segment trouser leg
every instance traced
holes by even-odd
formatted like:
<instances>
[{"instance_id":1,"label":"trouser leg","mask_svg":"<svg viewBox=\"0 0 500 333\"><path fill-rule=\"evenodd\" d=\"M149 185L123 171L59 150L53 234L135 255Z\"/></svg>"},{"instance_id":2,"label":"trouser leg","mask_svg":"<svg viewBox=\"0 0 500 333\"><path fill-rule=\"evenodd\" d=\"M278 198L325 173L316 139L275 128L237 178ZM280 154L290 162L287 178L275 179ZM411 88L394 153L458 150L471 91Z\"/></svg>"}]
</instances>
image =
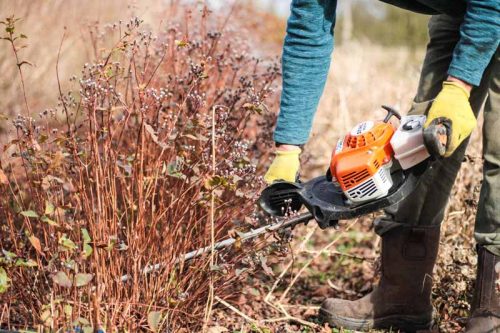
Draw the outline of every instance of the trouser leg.
<instances>
[{"instance_id":1,"label":"trouser leg","mask_svg":"<svg viewBox=\"0 0 500 333\"><path fill-rule=\"evenodd\" d=\"M484 159L483 172L483 181L481 189L475 228L475 238L477 243L496 255L500 257L500 51L497 50L491 66L491 75L488 81L488 97L485 104L484 109L483 140L483 155Z\"/></svg>"},{"instance_id":2,"label":"trouser leg","mask_svg":"<svg viewBox=\"0 0 500 333\"><path fill-rule=\"evenodd\" d=\"M450 193L464 156L468 141L467 139L458 148L452 156L437 162L426 172L416 190L407 198L398 204L386 209L386 216L377 220L375 229L378 234L382 234L402 223L417 226L426 226L438 224L442 222ZM427 112L432 101L441 90L442 82L446 80L448 68L452 58L454 48L460 36L459 31L462 19L443 15L436 15L431 18L429 24L429 33L430 39L422 69L418 89L412 107L408 114L422 114ZM471 105L476 117L484 102L487 94L492 64L490 65L480 86L473 89L470 99Z\"/></svg>"}]
</instances>

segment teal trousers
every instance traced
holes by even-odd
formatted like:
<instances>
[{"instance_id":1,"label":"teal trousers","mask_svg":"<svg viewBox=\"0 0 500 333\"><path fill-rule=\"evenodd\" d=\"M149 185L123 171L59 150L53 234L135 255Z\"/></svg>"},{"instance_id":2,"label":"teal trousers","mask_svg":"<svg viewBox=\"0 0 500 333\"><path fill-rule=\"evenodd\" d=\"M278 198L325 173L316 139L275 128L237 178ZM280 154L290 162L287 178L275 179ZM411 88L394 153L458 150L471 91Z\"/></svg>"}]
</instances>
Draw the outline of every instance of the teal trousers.
<instances>
[{"instance_id":1,"label":"teal trousers","mask_svg":"<svg viewBox=\"0 0 500 333\"><path fill-rule=\"evenodd\" d=\"M480 84L472 90L470 101L473 109L477 116L482 108L484 112L483 139L483 152L484 164L483 179L475 224L475 239L477 243L484 246L491 252L500 256L500 53L498 48L487 68ZM439 161L435 167L427 171L417 189L407 198L398 204L387 209L385 216L376 221L375 231L380 235L402 223L417 226L426 226L438 224L442 222L449 197L458 172L464 159L464 155L468 143L468 139L456 151L451 157ZM445 15L431 16L429 23L429 33L430 39L422 69L417 93L409 114L422 114L427 112L432 101L440 91L442 82L446 79L454 48L459 38L460 26L462 19Z\"/></svg>"}]
</instances>

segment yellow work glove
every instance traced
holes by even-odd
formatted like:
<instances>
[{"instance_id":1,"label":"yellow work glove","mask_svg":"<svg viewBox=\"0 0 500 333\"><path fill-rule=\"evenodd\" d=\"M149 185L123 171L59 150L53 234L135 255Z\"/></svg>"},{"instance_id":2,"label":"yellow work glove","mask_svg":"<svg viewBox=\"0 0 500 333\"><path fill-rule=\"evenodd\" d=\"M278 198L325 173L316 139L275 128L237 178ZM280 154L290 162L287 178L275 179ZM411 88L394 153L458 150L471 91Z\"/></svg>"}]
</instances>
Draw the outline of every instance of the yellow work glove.
<instances>
[{"instance_id":1,"label":"yellow work glove","mask_svg":"<svg viewBox=\"0 0 500 333\"><path fill-rule=\"evenodd\" d=\"M275 155L276 155L273 161L264 177L264 179L267 184L271 184L275 181L280 180L295 182L299 171L300 165L299 156L301 152L301 149L297 147L296 149L290 150L276 150Z\"/></svg>"},{"instance_id":2,"label":"yellow work glove","mask_svg":"<svg viewBox=\"0 0 500 333\"><path fill-rule=\"evenodd\" d=\"M446 147L444 154L445 157L449 157L458 147L471 133L476 126L477 122L469 102L470 93L458 83L449 81L444 81L442 89L434 101L429 111L426 122L424 125L424 131L432 125L443 124L447 127L448 135Z\"/></svg>"}]
</instances>

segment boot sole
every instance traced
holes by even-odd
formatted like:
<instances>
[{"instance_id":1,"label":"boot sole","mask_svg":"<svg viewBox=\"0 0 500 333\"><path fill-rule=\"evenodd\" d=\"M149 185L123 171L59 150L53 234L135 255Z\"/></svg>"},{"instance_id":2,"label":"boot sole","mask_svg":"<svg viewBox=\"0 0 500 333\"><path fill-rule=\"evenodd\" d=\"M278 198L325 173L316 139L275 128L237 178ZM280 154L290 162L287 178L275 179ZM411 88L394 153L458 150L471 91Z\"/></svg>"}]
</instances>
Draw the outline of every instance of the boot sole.
<instances>
[{"instance_id":1,"label":"boot sole","mask_svg":"<svg viewBox=\"0 0 500 333\"><path fill-rule=\"evenodd\" d=\"M320 309L319 313L319 317L322 322L327 322L329 325L343 328L353 330L387 329L398 329L407 332L414 332L420 330L430 329L433 324L432 315L393 315L372 319L364 319L341 317L329 312L324 309Z\"/></svg>"}]
</instances>

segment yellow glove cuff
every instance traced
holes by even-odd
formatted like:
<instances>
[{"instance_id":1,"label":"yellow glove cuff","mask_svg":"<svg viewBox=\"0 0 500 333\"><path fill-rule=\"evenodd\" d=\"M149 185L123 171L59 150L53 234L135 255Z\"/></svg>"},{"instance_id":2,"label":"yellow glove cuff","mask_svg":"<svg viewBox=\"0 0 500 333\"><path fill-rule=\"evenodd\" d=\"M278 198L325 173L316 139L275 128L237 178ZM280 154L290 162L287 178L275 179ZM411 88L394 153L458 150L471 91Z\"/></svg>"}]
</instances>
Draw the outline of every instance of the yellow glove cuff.
<instances>
[{"instance_id":1,"label":"yellow glove cuff","mask_svg":"<svg viewBox=\"0 0 500 333\"><path fill-rule=\"evenodd\" d=\"M289 150L276 150L275 153L276 157L275 157L264 178L266 183L271 184L275 181L280 180L288 181L292 182L296 181L297 175L299 171L300 165L300 161L299 157L301 152L301 149L297 147L297 149Z\"/></svg>"},{"instance_id":2,"label":"yellow glove cuff","mask_svg":"<svg viewBox=\"0 0 500 333\"><path fill-rule=\"evenodd\" d=\"M457 94L461 93L465 94L466 98L469 99L470 97L470 93L467 89L457 82L451 81L444 81L442 91L447 91L448 93L452 93Z\"/></svg>"},{"instance_id":3,"label":"yellow glove cuff","mask_svg":"<svg viewBox=\"0 0 500 333\"><path fill-rule=\"evenodd\" d=\"M301 152L302 152L300 148L297 147L297 149L289 150L276 150L275 153L276 156L299 156Z\"/></svg>"}]
</instances>

